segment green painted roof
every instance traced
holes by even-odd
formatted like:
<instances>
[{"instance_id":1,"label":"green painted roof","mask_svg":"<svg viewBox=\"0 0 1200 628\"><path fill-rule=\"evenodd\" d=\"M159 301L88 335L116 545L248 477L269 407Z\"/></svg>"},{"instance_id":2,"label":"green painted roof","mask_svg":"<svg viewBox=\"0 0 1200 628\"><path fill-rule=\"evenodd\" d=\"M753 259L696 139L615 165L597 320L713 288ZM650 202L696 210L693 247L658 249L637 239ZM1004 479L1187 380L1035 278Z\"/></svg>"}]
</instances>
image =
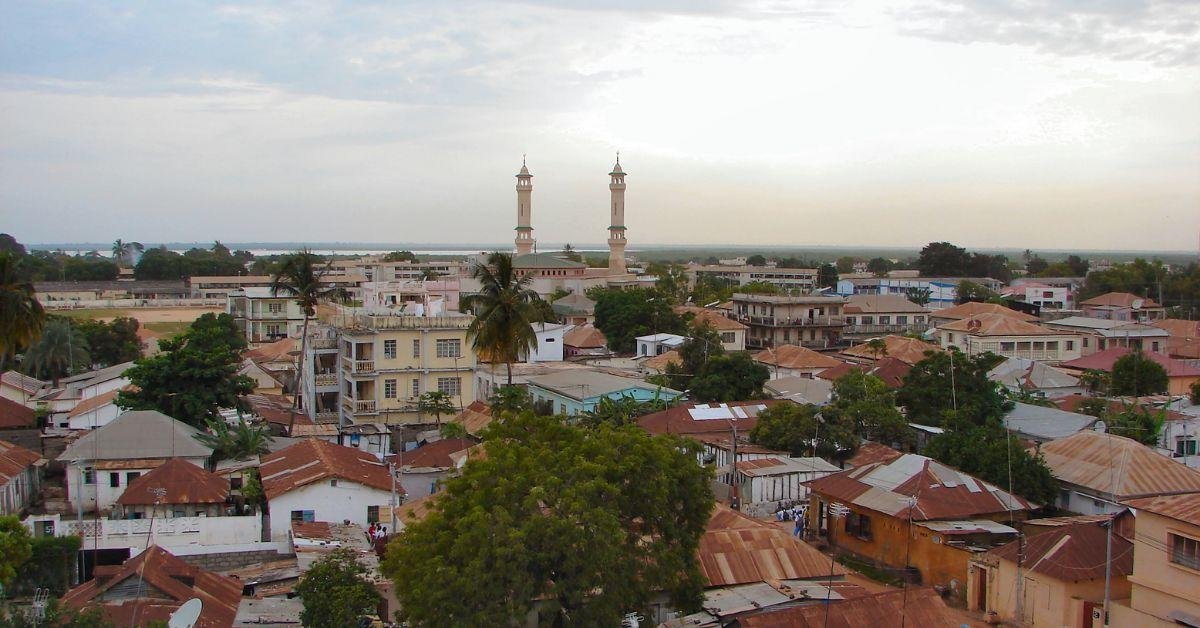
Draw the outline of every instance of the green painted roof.
<instances>
[{"instance_id":1,"label":"green painted roof","mask_svg":"<svg viewBox=\"0 0 1200 628\"><path fill-rule=\"evenodd\" d=\"M531 268L535 269L554 268L586 268L587 264L559 258L549 253L536 253L515 256L513 260L514 266L518 268Z\"/></svg>"}]
</instances>

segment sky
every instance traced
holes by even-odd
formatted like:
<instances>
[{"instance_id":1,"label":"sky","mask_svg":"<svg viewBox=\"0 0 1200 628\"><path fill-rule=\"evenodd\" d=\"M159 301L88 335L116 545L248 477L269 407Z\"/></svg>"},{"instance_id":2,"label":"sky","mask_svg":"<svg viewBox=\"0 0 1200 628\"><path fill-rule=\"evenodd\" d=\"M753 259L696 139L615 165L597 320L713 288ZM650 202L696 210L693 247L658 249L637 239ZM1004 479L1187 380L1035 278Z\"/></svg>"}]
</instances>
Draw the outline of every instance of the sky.
<instances>
[{"instance_id":1,"label":"sky","mask_svg":"<svg viewBox=\"0 0 1200 628\"><path fill-rule=\"evenodd\" d=\"M627 175L626 218L631 249L652 244L915 246L942 239L972 248L1195 250L1200 243L1200 3L1168 0L962 0L850 1L590 0L527 2L59 2L8 0L0 4L0 228L25 242L187 241L505 242L512 238L516 212L515 179L523 154L533 175L533 227L540 242L602 243L607 236L608 176L618 150Z\"/></svg>"}]
</instances>

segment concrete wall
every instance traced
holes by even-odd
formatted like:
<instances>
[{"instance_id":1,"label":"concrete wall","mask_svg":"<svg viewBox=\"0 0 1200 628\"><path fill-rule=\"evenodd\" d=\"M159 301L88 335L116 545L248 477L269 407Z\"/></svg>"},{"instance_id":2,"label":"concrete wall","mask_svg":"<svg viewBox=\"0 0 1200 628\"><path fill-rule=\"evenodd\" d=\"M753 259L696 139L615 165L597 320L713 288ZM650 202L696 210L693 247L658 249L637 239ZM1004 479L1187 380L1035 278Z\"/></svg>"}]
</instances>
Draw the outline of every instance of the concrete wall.
<instances>
[{"instance_id":1,"label":"concrete wall","mask_svg":"<svg viewBox=\"0 0 1200 628\"><path fill-rule=\"evenodd\" d=\"M190 564L211 571L221 571L239 568L254 564L280 560L289 556L289 554L280 552L273 548L256 550L193 554L181 554L177 556Z\"/></svg>"},{"instance_id":2,"label":"concrete wall","mask_svg":"<svg viewBox=\"0 0 1200 628\"><path fill-rule=\"evenodd\" d=\"M1085 601L1102 605L1104 597L1104 578L1074 582L1058 580L1026 569L1021 571L1021 618L1017 618L1017 570L1014 562L999 559L996 564L986 566L986 575L983 584L977 580L979 572L973 574L968 595L968 607L975 609L979 585L983 585L986 608L978 610L995 611L1001 620L1018 622L1037 627L1074 627L1087 625L1084 621ZM1115 600L1129 597L1131 585L1125 576L1113 577L1110 596Z\"/></svg>"},{"instance_id":3,"label":"concrete wall","mask_svg":"<svg viewBox=\"0 0 1200 628\"><path fill-rule=\"evenodd\" d=\"M1168 535L1172 533L1194 539L1200 539L1200 527L1180 520L1168 518L1143 510L1137 513L1134 555L1134 575L1129 578L1133 584L1132 592L1130 617L1137 617L1136 622L1112 624L1117 625L1177 625L1167 617L1173 611L1180 611L1194 617L1200 617L1200 572L1171 562L1166 548L1170 547Z\"/></svg>"},{"instance_id":4,"label":"concrete wall","mask_svg":"<svg viewBox=\"0 0 1200 628\"><path fill-rule=\"evenodd\" d=\"M123 411L113 403L109 403L78 415L68 418L68 428L77 430L92 429L106 425L116 419Z\"/></svg>"},{"instance_id":5,"label":"concrete wall","mask_svg":"<svg viewBox=\"0 0 1200 628\"><path fill-rule=\"evenodd\" d=\"M383 518L383 511L391 505L391 493L342 479L337 480L337 486L331 486L329 478L279 495L269 501L270 515L270 539L275 542L289 539L291 524L291 511L296 510L314 510L314 520L339 523L346 519L365 528L370 525L367 519L368 506L379 506Z\"/></svg>"}]
</instances>

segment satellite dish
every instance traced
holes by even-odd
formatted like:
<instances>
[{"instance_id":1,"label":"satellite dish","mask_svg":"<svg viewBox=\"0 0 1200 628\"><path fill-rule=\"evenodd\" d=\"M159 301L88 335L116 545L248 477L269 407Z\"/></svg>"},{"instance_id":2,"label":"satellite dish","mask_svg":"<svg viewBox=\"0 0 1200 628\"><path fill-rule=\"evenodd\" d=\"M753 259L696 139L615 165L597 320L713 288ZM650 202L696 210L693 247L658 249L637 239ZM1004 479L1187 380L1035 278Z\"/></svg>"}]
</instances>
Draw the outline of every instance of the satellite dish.
<instances>
[{"instance_id":1,"label":"satellite dish","mask_svg":"<svg viewBox=\"0 0 1200 628\"><path fill-rule=\"evenodd\" d=\"M186 602L170 615L168 622L168 628L193 628L197 622L202 611L202 601L197 598L192 598Z\"/></svg>"},{"instance_id":2,"label":"satellite dish","mask_svg":"<svg viewBox=\"0 0 1200 628\"><path fill-rule=\"evenodd\" d=\"M1131 305L1133 309L1140 309L1144 303L1144 299L1134 299Z\"/></svg>"},{"instance_id":3,"label":"satellite dish","mask_svg":"<svg viewBox=\"0 0 1200 628\"><path fill-rule=\"evenodd\" d=\"M1101 420L1097 420L1093 427L1093 430L1100 433L1106 433L1107 429L1107 426L1105 422Z\"/></svg>"},{"instance_id":4,"label":"satellite dish","mask_svg":"<svg viewBox=\"0 0 1200 628\"><path fill-rule=\"evenodd\" d=\"M703 306L706 308L710 308L720 304L720 301L715 301ZM1200 323L1198 323L1198 327L1200 327Z\"/></svg>"}]
</instances>

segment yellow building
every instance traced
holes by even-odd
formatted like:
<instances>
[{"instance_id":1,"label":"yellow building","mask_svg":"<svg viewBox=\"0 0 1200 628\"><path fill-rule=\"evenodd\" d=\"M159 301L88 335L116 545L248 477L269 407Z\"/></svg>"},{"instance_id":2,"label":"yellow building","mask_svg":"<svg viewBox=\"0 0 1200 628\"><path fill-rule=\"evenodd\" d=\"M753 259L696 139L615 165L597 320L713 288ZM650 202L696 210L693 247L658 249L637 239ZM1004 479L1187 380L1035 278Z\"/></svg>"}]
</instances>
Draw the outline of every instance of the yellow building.
<instances>
[{"instance_id":1,"label":"yellow building","mask_svg":"<svg viewBox=\"0 0 1200 628\"><path fill-rule=\"evenodd\" d=\"M474 400L473 376L476 360L467 340L467 328L474 317L456 313L437 316L379 315L360 313L348 309L334 321L338 334L340 412L344 422L375 422L393 424L433 423L436 417L419 415L418 400L423 393L438 391L448 394L454 407L461 408ZM452 413L441 418L446 421L453 417Z\"/></svg>"},{"instance_id":2,"label":"yellow building","mask_svg":"<svg viewBox=\"0 0 1200 628\"><path fill-rule=\"evenodd\" d=\"M1134 542L1134 562L1131 598L1117 601L1112 607L1110 626L1200 626L1200 492L1129 500L1125 503L1136 512L1136 532Z\"/></svg>"}]
</instances>

